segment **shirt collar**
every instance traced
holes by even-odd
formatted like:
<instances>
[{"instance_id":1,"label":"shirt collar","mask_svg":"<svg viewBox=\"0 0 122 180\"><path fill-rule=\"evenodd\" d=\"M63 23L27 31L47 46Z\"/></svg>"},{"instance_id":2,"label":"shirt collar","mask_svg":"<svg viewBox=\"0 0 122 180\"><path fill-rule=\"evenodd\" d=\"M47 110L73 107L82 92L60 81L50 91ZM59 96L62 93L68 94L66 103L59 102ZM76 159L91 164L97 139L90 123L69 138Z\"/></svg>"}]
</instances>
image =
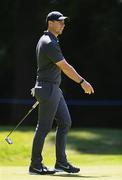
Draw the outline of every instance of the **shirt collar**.
<instances>
[{"instance_id":1,"label":"shirt collar","mask_svg":"<svg viewBox=\"0 0 122 180\"><path fill-rule=\"evenodd\" d=\"M49 31L44 31L44 34L47 35L48 35L56 41L59 42L58 38L53 34Z\"/></svg>"}]
</instances>

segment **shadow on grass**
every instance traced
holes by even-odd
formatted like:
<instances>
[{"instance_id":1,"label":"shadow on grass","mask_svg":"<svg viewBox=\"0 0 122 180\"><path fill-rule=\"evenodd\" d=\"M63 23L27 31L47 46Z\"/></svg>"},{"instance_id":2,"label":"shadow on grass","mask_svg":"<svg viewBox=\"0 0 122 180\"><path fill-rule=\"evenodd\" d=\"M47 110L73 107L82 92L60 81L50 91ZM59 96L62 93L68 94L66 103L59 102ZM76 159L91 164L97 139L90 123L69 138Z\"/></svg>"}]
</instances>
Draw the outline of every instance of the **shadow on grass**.
<instances>
[{"instance_id":1,"label":"shadow on grass","mask_svg":"<svg viewBox=\"0 0 122 180\"><path fill-rule=\"evenodd\" d=\"M115 129L97 128L90 128L74 129L72 128L69 132L67 142L67 148L75 150L81 153L90 154L110 154L121 155L122 153L122 143L121 139L122 135L122 131L119 129ZM35 127L24 127L22 126L17 129L17 131L27 132L33 131L35 131ZM55 141L55 136L56 132L54 130L53 132L50 136L49 134L49 139L53 144ZM15 127L5 127L1 126L0 129L1 133L3 131L9 131L9 132Z\"/></svg>"},{"instance_id":2,"label":"shadow on grass","mask_svg":"<svg viewBox=\"0 0 122 180\"><path fill-rule=\"evenodd\" d=\"M62 177L68 177L81 178L96 178L107 177L105 176L86 176L88 175L84 176L86 175L73 174L56 174L53 176Z\"/></svg>"},{"instance_id":3,"label":"shadow on grass","mask_svg":"<svg viewBox=\"0 0 122 180\"><path fill-rule=\"evenodd\" d=\"M15 131L25 132L34 131L35 131L35 128L37 127L27 126L20 125ZM13 130L16 126L17 125L13 126L0 126L0 132L2 132L9 131L9 132ZM20 126L21 126L21 127L20 128Z\"/></svg>"},{"instance_id":4,"label":"shadow on grass","mask_svg":"<svg viewBox=\"0 0 122 180\"><path fill-rule=\"evenodd\" d=\"M113 129L94 129L88 128L90 129L81 129L74 131L69 132L67 142L67 146L69 149L73 149L79 151L77 152L88 154L86 153L95 154L112 154L118 155L122 154L122 143L121 139L122 135L122 131L121 130ZM51 137L51 141L55 141L55 137ZM86 133L86 135L81 135L84 133Z\"/></svg>"}]
</instances>

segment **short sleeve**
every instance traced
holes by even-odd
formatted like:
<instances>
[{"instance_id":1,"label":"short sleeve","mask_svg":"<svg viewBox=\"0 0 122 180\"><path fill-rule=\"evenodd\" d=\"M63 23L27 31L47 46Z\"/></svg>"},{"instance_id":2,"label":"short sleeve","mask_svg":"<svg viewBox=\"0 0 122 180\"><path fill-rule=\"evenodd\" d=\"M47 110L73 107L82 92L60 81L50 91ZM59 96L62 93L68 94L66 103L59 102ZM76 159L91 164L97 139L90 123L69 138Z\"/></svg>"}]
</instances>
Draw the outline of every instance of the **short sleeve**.
<instances>
[{"instance_id":1,"label":"short sleeve","mask_svg":"<svg viewBox=\"0 0 122 180\"><path fill-rule=\"evenodd\" d=\"M64 59L64 57L61 51L60 47L58 43L53 43L51 42L47 44L45 48L45 52L49 59L50 57L51 61L54 61L52 62L56 63Z\"/></svg>"}]
</instances>

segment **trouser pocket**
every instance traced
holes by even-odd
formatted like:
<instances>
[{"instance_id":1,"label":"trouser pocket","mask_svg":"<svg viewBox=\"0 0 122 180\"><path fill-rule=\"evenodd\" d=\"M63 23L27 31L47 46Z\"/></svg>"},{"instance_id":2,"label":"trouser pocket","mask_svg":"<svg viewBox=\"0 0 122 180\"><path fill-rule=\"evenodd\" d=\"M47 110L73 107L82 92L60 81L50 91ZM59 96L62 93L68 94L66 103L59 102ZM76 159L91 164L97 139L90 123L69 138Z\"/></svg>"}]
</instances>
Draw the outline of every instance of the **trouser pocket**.
<instances>
[{"instance_id":1,"label":"trouser pocket","mask_svg":"<svg viewBox=\"0 0 122 180\"><path fill-rule=\"evenodd\" d=\"M52 84L48 83L43 83L37 86L35 86L35 96L38 101L44 101L49 100L50 96L51 98L52 90Z\"/></svg>"}]
</instances>

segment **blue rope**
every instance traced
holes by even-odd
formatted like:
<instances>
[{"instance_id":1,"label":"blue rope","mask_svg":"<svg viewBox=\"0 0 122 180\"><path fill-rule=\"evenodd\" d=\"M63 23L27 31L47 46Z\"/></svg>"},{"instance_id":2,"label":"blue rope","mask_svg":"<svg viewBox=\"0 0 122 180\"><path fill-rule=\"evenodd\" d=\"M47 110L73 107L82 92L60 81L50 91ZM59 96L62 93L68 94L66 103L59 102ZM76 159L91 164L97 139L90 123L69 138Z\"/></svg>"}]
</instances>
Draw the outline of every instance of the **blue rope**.
<instances>
[{"instance_id":1,"label":"blue rope","mask_svg":"<svg viewBox=\"0 0 122 180\"><path fill-rule=\"evenodd\" d=\"M67 99L66 101L69 106L122 106L122 100L106 100L108 99L102 100L89 100L73 99ZM8 99L3 98L3 100L1 97L0 102L0 104L8 104L23 105L32 105L35 101L36 100L28 99L16 99L6 98Z\"/></svg>"}]
</instances>

